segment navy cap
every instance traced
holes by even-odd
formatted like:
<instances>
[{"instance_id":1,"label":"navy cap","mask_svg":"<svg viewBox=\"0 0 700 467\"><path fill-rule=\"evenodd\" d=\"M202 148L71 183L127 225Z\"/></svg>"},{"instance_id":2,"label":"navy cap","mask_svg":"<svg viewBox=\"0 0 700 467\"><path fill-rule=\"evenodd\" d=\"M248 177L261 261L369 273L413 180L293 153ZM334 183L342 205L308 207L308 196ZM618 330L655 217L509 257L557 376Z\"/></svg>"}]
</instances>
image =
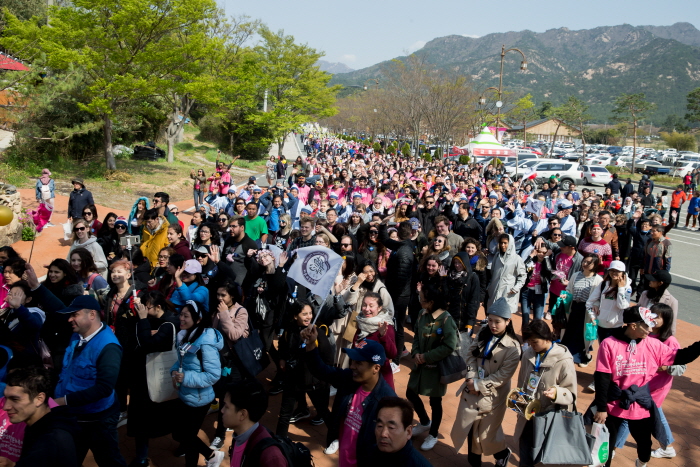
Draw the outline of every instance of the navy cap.
<instances>
[{"instance_id":1,"label":"navy cap","mask_svg":"<svg viewBox=\"0 0 700 467\"><path fill-rule=\"evenodd\" d=\"M73 299L69 307L57 311L57 313L64 314L68 314L85 309L90 310L94 310L99 312L102 309L96 299L89 295L81 295Z\"/></svg>"},{"instance_id":2,"label":"navy cap","mask_svg":"<svg viewBox=\"0 0 700 467\"><path fill-rule=\"evenodd\" d=\"M381 365L383 366L386 360L386 356L384 348L379 342L365 339L358 342L354 348L343 348L342 351L346 353L352 360L360 362L364 361Z\"/></svg>"}]
</instances>

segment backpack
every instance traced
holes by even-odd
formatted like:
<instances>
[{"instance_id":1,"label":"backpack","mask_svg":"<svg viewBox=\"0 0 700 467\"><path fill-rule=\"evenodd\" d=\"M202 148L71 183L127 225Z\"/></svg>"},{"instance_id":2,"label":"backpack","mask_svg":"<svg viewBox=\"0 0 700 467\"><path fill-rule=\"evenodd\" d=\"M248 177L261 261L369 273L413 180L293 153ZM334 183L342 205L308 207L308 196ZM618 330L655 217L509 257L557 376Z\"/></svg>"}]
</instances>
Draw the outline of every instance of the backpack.
<instances>
[{"instance_id":1,"label":"backpack","mask_svg":"<svg viewBox=\"0 0 700 467\"><path fill-rule=\"evenodd\" d=\"M40 188L41 198L42 200L46 200L51 199L51 190L49 185L47 184L43 184Z\"/></svg>"},{"instance_id":2,"label":"backpack","mask_svg":"<svg viewBox=\"0 0 700 467\"><path fill-rule=\"evenodd\" d=\"M300 442L295 442L286 436L280 436L270 433L270 437L263 439L255 445L243 461L241 465L250 465L259 466L262 452L269 447L276 446L281 452L287 463L288 467L314 467L313 457L310 451L305 445ZM250 457L250 463L246 462Z\"/></svg>"}]
</instances>

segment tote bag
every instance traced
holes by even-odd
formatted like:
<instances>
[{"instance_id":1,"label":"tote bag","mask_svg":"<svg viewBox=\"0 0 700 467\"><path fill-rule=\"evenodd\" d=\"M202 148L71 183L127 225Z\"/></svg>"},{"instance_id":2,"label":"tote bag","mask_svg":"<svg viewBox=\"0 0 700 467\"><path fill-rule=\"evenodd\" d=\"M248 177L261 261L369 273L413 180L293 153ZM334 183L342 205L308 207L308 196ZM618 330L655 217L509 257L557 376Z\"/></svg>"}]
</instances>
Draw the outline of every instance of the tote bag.
<instances>
[{"instance_id":1,"label":"tote bag","mask_svg":"<svg viewBox=\"0 0 700 467\"><path fill-rule=\"evenodd\" d=\"M178 390L173 387L170 370L174 363L178 361L178 354L176 348L176 332L174 324L170 323L163 323L173 325L173 342L169 351L155 352L147 354L146 359L146 368L147 382L149 398L155 403L159 403L178 398Z\"/></svg>"},{"instance_id":2,"label":"tote bag","mask_svg":"<svg viewBox=\"0 0 700 467\"><path fill-rule=\"evenodd\" d=\"M466 360L462 357L460 349L461 339L457 342L457 346L450 355L439 361L438 362L438 367L441 375L440 380L440 384L449 384L465 377L467 371ZM448 314L445 322L452 317Z\"/></svg>"},{"instance_id":3,"label":"tote bag","mask_svg":"<svg viewBox=\"0 0 700 467\"><path fill-rule=\"evenodd\" d=\"M582 413L563 410L554 410L537 414L532 418L533 426L533 453L534 463L569 465L592 465L591 448L594 440L585 430Z\"/></svg>"},{"instance_id":4,"label":"tote bag","mask_svg":"<svg viewBox=\"0 0 700 467\"><path fill-rule=\"evenodd\" d=\"M254 377L256 376L266 368L269 362L266 350L256 328L253 325L249 314L248 319L248 325L249 333L248 337L238 339L232 344L232 348L239 359L243 367Z\"/></svg>"}]
</instances>

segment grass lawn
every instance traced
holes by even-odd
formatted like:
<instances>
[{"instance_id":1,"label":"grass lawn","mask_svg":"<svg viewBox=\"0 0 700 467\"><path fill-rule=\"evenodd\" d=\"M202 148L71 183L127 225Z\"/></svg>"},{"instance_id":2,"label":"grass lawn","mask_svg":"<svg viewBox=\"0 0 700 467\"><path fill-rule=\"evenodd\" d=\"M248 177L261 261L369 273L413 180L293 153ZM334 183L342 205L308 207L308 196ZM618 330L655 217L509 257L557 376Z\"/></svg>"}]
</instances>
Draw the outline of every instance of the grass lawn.
<instances>
[{"instance_id":1,"label":"grass lawn","mask_svg":"<svg viewBox=\"0 0 700 467\"><path fill-rule=\"evenodd\" d=\"M61 194L67 195L72 189L71 178L83 178L87 189L91 191L98 202L118 209L129 209L139 196L151 196L158 191L167 192L173 201L192 197L192 182L189 176L191 170L202 168L208 176L213 172L217 154L215 144L195 139L199 132L194 128L186 127L185 141L175 146L175 162L169 163L163 158L155 162L134 160L127 158L116 159L117 171L111 174L105 170L104 157L100 155L84 161L64 160L52 163L48 166L56 183L56 189ZM20 169L9 165L0 161L0 180L24 188L34 187L43 167L32 165ZM265 169L265 160L257 161L237 160L234 166L263 173ZM246 175L234 175L234 182L248 180ZM222 161L231 161L227 155L222 155ZM166 150L165 143L159 146Z\"/></svg>"}]
</instances>

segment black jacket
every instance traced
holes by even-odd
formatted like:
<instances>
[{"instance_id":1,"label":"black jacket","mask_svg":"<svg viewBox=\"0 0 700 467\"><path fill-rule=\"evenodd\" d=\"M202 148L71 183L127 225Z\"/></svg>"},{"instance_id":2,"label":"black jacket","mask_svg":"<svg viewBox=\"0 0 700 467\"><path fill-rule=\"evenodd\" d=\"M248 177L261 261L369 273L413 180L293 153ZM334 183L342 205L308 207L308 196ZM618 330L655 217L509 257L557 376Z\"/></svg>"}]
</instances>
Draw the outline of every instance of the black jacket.
<instances>
[{"instance_id":1,"label":"black jacket","mask_svg":"<svg viewBox=\"0 0 700 467\"><path fill-rule=\"evenodd\" d=\"M426 234L432 231L434 227L434 218L441 214L436 205L429 209L425 208L416 209L414 212L417 216L421 224L422 230Z\"/></svg>"},{"instance_id":2,"label":"black jacket","mask_svg":"<svg viewBox=\"0 0 700 467\"><path fill-rule=\"evenodd\" d=\"M634 219L630 219L627 224L627 231L632 240L632 244L629 255L630 261L637 261L641 265L644 255L644 249L647 242L651 237L651 230L644 232L635 224Z\"/></svg>"},{"instance_id":3,"label":"black jacket","mask_svg":"<svg viewBox=\"0 0 700 467\"><path fill-rule=\"evenodd\" d=\"M43 467L47 466L58 467L77 467L81 464L77 460L75 449L74 437L78 429L76 420L68 414L64 408L57 407L53 409L43 417L25 429L21 455L15 466L20 467Z\"/></svg>"},{"instance_id":4,"label":"black jacket","mask_svg":"<svg viewBox=\"0 0 700 467\"><path fill-rule=\"evenodd\" d=\"M459 235L464 239L469 238L473 238L481 242L483 241L483 232L481 224L470 215L466 220L462 220L459 215L453 213L451 209L446 209L445 214L450 220L452 223L452 230L455 234Z\"/></svg>"},{"instance_id":5,"label":"black jacket","mask_svg":"<svg viewBox=\"0 0 700 467\"><path fill-rule=\"evenodd\" d=\"M379 231L380 241L388 248L392 251L387 264L387 275L385 283L386 287L393 299L403 296L409 296L411 292L411 279L415 270L415 260L413 250L414 248L412 240L397 241L393 240L388 237L386 224L381 224Z\"/></svg>"},{"instance_id":6,"label":"black jacket","mask_svg":"<svg viewBox=\"0 0 700 467\"><path fill-rule=\"evenodd\" d=\"M394 453L388 453L380 451L376 445L373 447L369 457L369 467L385 467L390 466L413 467L430 467L433 465L415 449L411 440L408 440L402 449Z\"/></svg>"},{"instance_id":7,"label":"black jacket","mask_svg":"<svg viewBox=\"0 0 700 467\"><path fill-rule=\"evenodd\" d=\"M91 204L95 204L91 192L83 188L78 191L74 190L70 192L67 213L68 217L73 219L82 218L82 214L85 207Z\"/></svg>"},{"instance_id":8,"label":"black jacket","mask_svg":"<svg viewBox=\"0 0 700 467\"><path fill-rule=\"evenodd\" d=\"M621 192L622 186L618 178L613 178L606 186L606 187L611 189L613 195L614 194L618 194Z\"/></svg>"},{"instance_id":9,"label":"black jacket","mask_svg":"<svg viewBox=\"0 0 700 467\"><path fill-rule=\"evenodd\" d=\"M334 400L331 416L331 425L339 426L346 416L354 395L361 385L353 380L353 371L349 369L340 369L323 364L318 348L306 354L307 364L311 372L315 377L332 385L338 390ZM363 403L362 424L357 438L356 457L358 466L367 465L370 460L370 454L372 447L376 444L375 429L379 401L384 397L395 397L396 393L383 378L380 373L378 382Z\"/></svg>"},{"instance_id":10,"label":"black jacket","mask_svg":"<svg viewBox=\"0 0 700 467\"><path fill-rule=\"evenodd\" d=\"M459 332L467 326L472 326L476 323L476 318L480 305L480 285L479 278L471 269L468 253L464 252L460 252L454 257L460 259L465 267L466 273L460 277L455 279L450 278L449 274L444 280L444 291L447 295L448 303L447 310L458 325Z\"/></svg>"}]
</instances>

